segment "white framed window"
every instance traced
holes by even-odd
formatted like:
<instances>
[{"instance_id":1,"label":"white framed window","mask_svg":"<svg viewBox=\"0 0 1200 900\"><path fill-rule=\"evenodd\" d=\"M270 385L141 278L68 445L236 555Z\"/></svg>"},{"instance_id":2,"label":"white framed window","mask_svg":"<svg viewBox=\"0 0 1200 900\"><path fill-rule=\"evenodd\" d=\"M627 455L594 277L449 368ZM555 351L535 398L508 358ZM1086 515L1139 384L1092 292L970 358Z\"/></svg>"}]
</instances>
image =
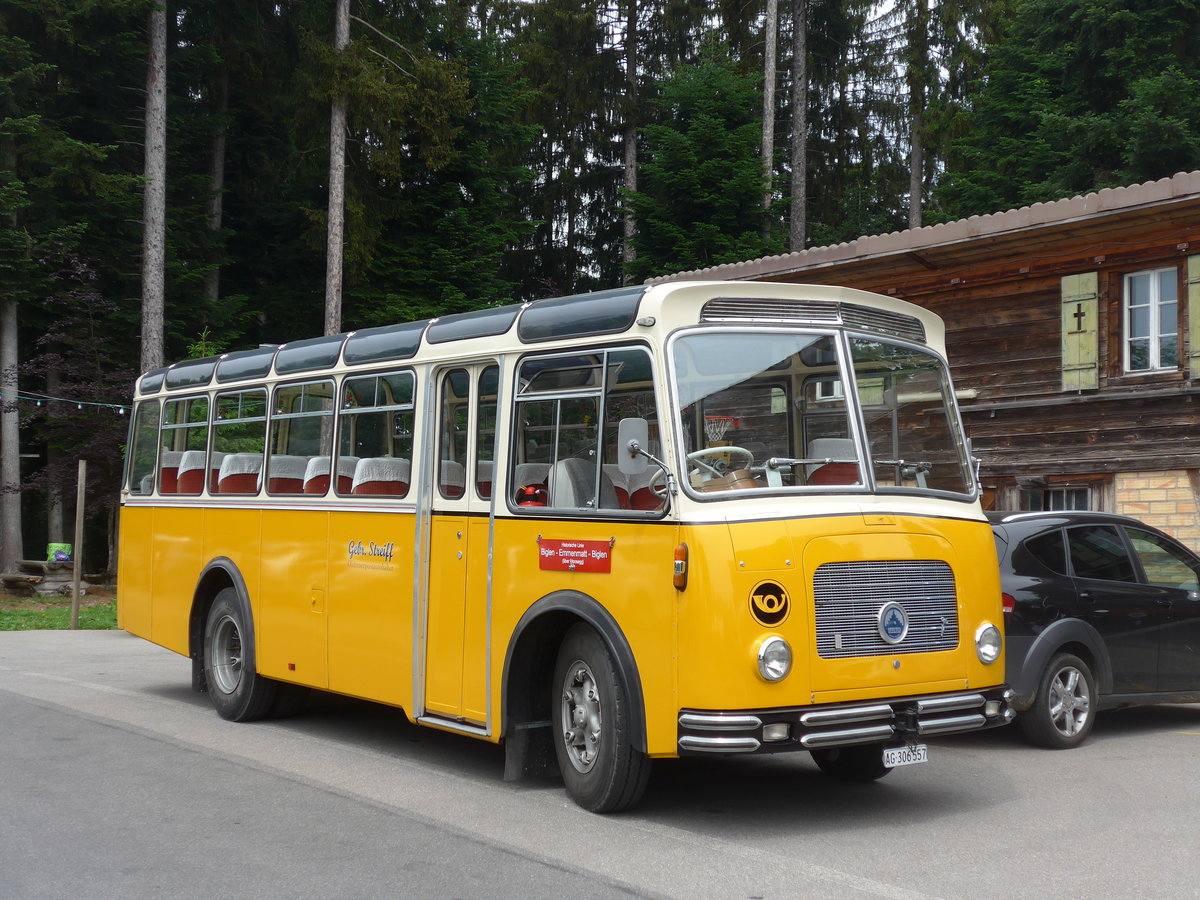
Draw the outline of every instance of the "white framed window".
<instances>
[{"instance_id":1,"label":"white framed window","mask_svg":"<svg viewBox=\"0 0 1200 900\"><path fill-rule=\"evenodd\" d=\"M1131 273L1124 276L1124 368L1126 372L1143 372L1177 368L1179 364L1178 306L1178 274L1175 267Z\"/></svg>"}]
</instances>

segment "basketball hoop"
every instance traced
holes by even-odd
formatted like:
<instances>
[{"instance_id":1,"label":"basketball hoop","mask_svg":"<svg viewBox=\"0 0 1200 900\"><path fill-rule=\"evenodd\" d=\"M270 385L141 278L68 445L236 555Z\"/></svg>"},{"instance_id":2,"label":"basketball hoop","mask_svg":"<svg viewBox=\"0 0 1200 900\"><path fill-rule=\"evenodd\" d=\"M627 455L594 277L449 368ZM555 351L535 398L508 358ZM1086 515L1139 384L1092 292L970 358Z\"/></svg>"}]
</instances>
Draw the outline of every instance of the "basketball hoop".
<instances>
[{"instance_id":1,"label":"basketball hoop","mask_svg":"<svg viewBox=\"0 0 1200 900\"><path fill-rule=\"evenodd\" d=\"M704 425L705 436L709 445L713 445L722 440L730 428L739 427L739 423L736 417L712 415L706 415Z\"/></svg>"}]
</instances>

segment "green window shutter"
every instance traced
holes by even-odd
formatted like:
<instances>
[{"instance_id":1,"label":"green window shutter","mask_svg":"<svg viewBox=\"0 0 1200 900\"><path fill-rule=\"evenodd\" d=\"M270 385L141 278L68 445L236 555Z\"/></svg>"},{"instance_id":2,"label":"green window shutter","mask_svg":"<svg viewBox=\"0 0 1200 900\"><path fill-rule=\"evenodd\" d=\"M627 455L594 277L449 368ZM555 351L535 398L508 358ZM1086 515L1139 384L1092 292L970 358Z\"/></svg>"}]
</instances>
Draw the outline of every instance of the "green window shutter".
<instances>
[{"instance_id":1,"label":"green window shutter","mask_svg":"<svg viewBox=\"0 0 1200 900\"><path fill-rule=\"evenodd\" d=\"M1063 277L1061 281L1062 333L1062 387L1064 391L1078 391L1096 389L1099 385L1098 273L1092 272Z\"/></svg>"},{"instance_id":2,"label":"green window shutter","mask_svg":"<svg viewBox=\"0 0 1200 900\"><path fill-rule=\"evenodd\" d=\"M1186 300L1188 316L1188 365L1190 379L1200 379L1200 256L1192 256L1187 259L1187 273Z\"/></svg>"}]
</instances>

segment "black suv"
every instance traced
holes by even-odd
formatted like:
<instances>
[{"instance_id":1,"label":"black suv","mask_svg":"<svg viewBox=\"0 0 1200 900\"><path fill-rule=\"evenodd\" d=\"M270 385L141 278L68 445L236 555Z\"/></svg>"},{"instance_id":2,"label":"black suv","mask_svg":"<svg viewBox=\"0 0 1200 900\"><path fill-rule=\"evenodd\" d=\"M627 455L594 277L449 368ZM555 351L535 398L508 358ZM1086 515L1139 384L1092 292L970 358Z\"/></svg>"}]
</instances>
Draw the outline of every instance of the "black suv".
<instances>
[{"instance_id":1,"label":"black suv","mask_svg":"<svg viewBox=\"0 0 1200 900\"><path fill-rule=\"evenodd\" d=\"M1008 681L1016 692L1017 722L1032 743L1060 749L1078 746L1091 731L1097 709L1165 702L1200 702L1200 557L1169 536L1132 518L1097 512L1067 511L1026 513L988 512L996 538L1004 597Z\"/></svg>"}]
</instances>

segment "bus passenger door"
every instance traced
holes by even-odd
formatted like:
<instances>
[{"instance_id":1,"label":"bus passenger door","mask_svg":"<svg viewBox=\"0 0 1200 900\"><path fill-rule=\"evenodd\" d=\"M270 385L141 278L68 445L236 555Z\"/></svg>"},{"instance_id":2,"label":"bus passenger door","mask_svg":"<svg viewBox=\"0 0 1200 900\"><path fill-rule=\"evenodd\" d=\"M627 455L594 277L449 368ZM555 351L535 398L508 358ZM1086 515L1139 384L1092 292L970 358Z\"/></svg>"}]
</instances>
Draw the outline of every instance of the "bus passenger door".
<instances>
[{"instance_id":1,"label":"bus passenger door","mask_svg":"<svg viewBox=\"0 0 1200 900\"><path fill-rule=\"evenodd\" d=\"M426 564L425 620L426 624L424 712L477 726L487 725L489 548L492 471L498 368L490 363L442 369L437 376L437 417L431 421L439 433L425 446L437 446L431 465L429 555Z\"/></svg>"}]
</instances>

